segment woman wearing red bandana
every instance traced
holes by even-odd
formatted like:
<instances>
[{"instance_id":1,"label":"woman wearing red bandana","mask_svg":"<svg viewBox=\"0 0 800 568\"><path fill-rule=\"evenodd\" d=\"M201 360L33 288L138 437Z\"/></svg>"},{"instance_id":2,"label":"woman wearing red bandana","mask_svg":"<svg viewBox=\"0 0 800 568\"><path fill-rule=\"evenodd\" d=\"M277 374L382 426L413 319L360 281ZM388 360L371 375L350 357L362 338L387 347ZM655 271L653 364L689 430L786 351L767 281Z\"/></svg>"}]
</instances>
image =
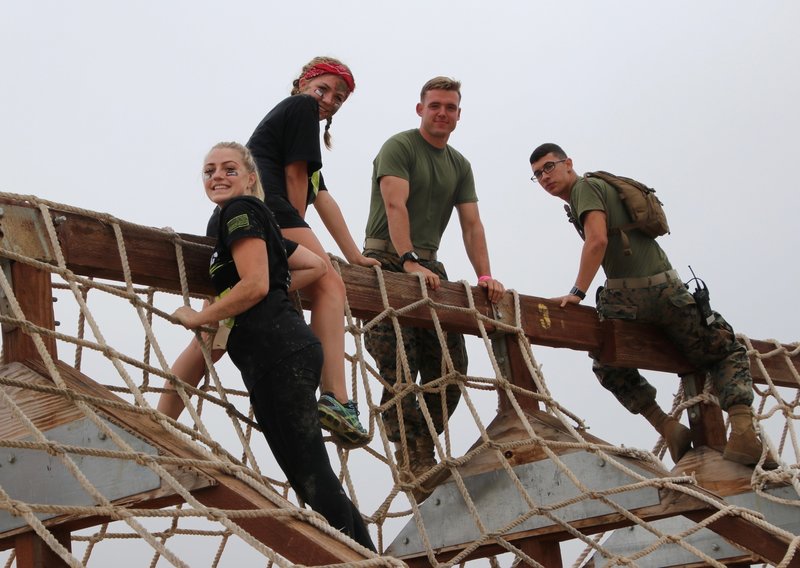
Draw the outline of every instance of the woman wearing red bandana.
<instances>
[{"instance_id":1,"label":"woman wearing red bandana","mask_svg":"<svg viewBox=\"0 0 800 568\"><path fill-rule=\"evenodd\" d=\"M327 189L321 174L320 121L326 121L324 136L325 146L330 149L330 128L333 116L346 101L355 88L354 78L349 68L338 60L327 57L316 57L304 66L298 78L294 80L291 95L276 105L257 126L247 145L255 158L266 194L265 201L274 214L284 237L307 247L323 259L328 269L324 276L305 289L311 299L311 327L322 343L324 354L319 407L321 425L333 433L336 439L355 446L365 445L371 439L359 421L356 404L348 399L345 377L344 356L344 318L345 289L341 278L331 265L327 254L305 219L307 207L312 204L349 263L366 266L379 264L374 260L363 256L354 241L338 205Z\"/></svg>"}]
</instances>

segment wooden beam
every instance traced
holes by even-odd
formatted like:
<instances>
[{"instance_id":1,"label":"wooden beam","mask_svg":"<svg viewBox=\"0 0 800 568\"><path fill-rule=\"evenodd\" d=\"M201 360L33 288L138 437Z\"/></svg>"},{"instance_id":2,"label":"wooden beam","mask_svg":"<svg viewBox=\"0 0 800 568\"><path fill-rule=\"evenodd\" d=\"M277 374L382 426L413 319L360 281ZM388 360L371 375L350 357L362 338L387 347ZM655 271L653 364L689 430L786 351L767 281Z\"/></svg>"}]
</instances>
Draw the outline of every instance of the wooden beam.
<instances>
[{"instance_id":1,"label":"wooden beam","mask_svg":"<svg viewBox=\"0 0 800 568\"><path fill-rule=\"evenodd\" d=\"M708 525L706 527L741 547L755 553L775 565L780 564L787 552L788 547L786 542L758 525L750 522L743 518L735 516L724 516ZM685 516L696 522L700 522L712 515L699 512L685 512ZM796 554L788 563L782 565L788 568L800 568L800 555Z\"/></svg>"},{"instance_id":2,"label":"wooden beam","mask_svg":"<svg viewBox=\"0 0 800 568\"><path fill-rule=\"evenodd\" d=\"M773 564L778 564L787 552L789 542L752 523L741 517L726 516L710 524L708 528L744 548L766 559ZM685 494L663 490L662 504L630 511L634 515L643 521L652 521L680 514L699 522L718 512L701 501ZM573 539L573 535L558 525L551 525L540 529L504 535L505 539L518 545L524 542L556 542ZM630 520L619 514L615 513L607 515L572 522L568 524L586 534L595 534L633 525ZM477 559L505 552L505 549L496 543L490 542L478 548L463 560ZM463 549L465 545L456 545L436 550L435 555L439 562L445 562L453 558ZM410 567L430 566L425 555L402 558ZM796 555L786 567L796 568L800 567L800 555Z\"/></svg>"},{"instance_id":3,"label":"wooden beam","mask_svg":"<svg viewBox=\"0 0 800 568\"><path fill-rule=\"evenodd\" d=\"M505 349L506 364L509 370L504 370L504 376L508 378L512 384L526 390L537 392L533 378L530 373L517 340L514 336L505 335L498 339L493 339L493 342L503 342ZM515 398L522 409L529 412L535 411L541 408L539 403L536 399L525 396L517 395ZM512 407L510 401L505 393L498 391L499 411L510 410Z\"/></svg>"},{"instance_id":4,"label":"wooden beam","mask_svg":"<svg viewBox=\"0 0 800 568\"><path fill-rule=\"evenodd\" d=\"M40 536L32 531L15 537L16 568L60 568L69 566ZM71 552L71 536L69 531L59 527L50 527L50 531L59 543Z\"/></svg>"},{"instance_id":5,"label":"wooden beam","mask_svg":"<svg viewBox=\"0 0 800 568\"><path fill-rule=\"evenodd\" d=\"M727 439L727 434L721 410L719 406L701 402L690 407L687 411L691 429L693 447L707 446L721 451L725 446ZM701 373L689 373L681 376L684 387L685 398L690 399L703 392L705 381L705 375Z\"/></svg>"},{"instance_id":6,"label":"wooden beam","mask_svg":"<svg viewBox=\"0 0 800 568\"><path fill-rule=\"evenodd\" d=\"M41 327L49 329L55 329L55 321L53 309L53 299L50 273L36 269L29 265L14 261L11 266L12 285L16 299L26 319L32 323ZM3 333L4 363L29 359L39 359L40 355L31 336L22 327L16 327L8 331L4 329ZM45 348L54 359L56 358L56 342L53 336L41 335Z\"/></svg>"},{"instance_id":7,"label":"wooden beam","mask_svg":"<svg viewBox=\"0 0 800 568\"><path fill-rule=\"evenodd\" d=\"M65 218L57 225L57 232L67 265L76 274L125 282L122 261L113 227L109 222L68 212L58 213ZM134 284L158 287L180 291L180 282L175 245L166 233L160 230L124 223L121 230L125 243L125 252ZM187 270L188 287L190 291L210 295L214 294L208 275L208 263L213 247L213 239L182 234L175 237L191 242L194 246L182 246L182 252Z\"/></svg>"},{"instance_id":8,"label":"wooden beam","mask_svg":"<svg viewBox=\"0 0 800 568\"><path fill-rule=\"evenodd\" d=\"M298 518L262 516L251 519L240 518L232 520L257 539L293 562L311 565L354 562L365 559L362 555ZM267 498L233 475L209 465L208 467L196 467L199 471L216 481L216 486L199 490L193 493L198 500L206 506L240 510L257 509L268 511L276 511L285 508L277 504L284 500L275 493L275 499ZM167 454L185 458L202 460L206 458L186 444L183 439L169 434L157 423L146 416L137 413L110 407L99 409L120 426L138 435ZM124 401L93 380L71 367L59 361L57 365L60 373L69 388L83 394L115 402ZM50 376L45 367L36 361L27 361L26 365L44 377ZM136 507L148 507L146 503L137 503Z\"/></svg>"},{"instance_id":9,"label":"wooden beam","mask_svg":"<svg viewBox=\"0 0 800 568\"><path fill-rule=\"evenodd\" d=\"M679 373L689 372L693 370L661 332L649 326L621 321L599 322L596 311L591 307L570 305L562 308L555 302L540 297L520 295L523 331L533 344L598 353L602 361L607 364ZM56 227L68 267L77 274L123 281L122 267L112 226L107 221L71 212L53 210L53 214L64 218ZM134 284L156 286L176 291L180 289L174 243L161 230L123 223L122 229ZM359 318L373 318L385 309L376 293L380 282L372 269L344 264L341 269L351 310ZM183 248L189 291L198 294L214 294L206 273L213 240L189 235L179 235L183 240L194 244ZM390 308L399 309L421 298L419 282L415 276L384 272ZM800 353L788 360L783 355L762 361L777 386L800 388L793 374L800 371ZM430 300L446 306L464 308L469 305L462 284L444 282L439 290L429 292ZM440 308L437 314L445 330L477 335L477 327L471 315ZM401 316L401 323L432 328L430 308L423 306ZM477 310L487 317L492 317L492 309L482 288L473 287L470 291ZM752 341L756 353L770 353L777 348L770 342ZM762 383L766 380L754 364L754 381ZM797 350L797 346L783 345L787 351ZM16 207L25 207L24 202L15 202ZM506 311L513 314L510 306Z\"/></svg>"},{"instance_id":10,"label":"wooden beam","mask_svg":"<svg viewBox=\"0 0 800 568\"><path fill-rule=\"evenodd\" d=\"M528 539L518 544L519 548L526 554L546 568L561 568L563 564L560 545L557 541ZM529 566L521 561L515 566Z\"/></svg>"},{"instance_id":11,"label":"wooden beam","mask_svg":"<svg viewBox=\"0 0 800 568\"><path fill-rule=\"evenodd\" d=\"M710 485L713 490L729 495L748 489L750 468L722 459L720 453L706 448L688 453L694 461L683 461L673 470L672 475L689 475L697 469L699 485L691 487L693 491L722 504L719 496L708 489L707 483L722 476L720 485ZM779 562L787 550L789 542L740 517L730 517L729 520L714 522L709 528L722 536L775 563ZM639 519L649 522L681 514L699 522L718 512L717 508L698 498L680 491L666 488L659 491L660 503L630 509L630 513ZM527 542L555 543L575 538L562 526L556 523L535 529L504 534L503 538L520 547ZM515 412L505 412L498 415L487 428L488 435L496 444L529 438ZM587 535L600 533L632 525L630 518L614 512L598 516L570 521L569 525ZM572 436L557 419L540 411L528 413L527 419L538 435L548 440L565 442L574 441ZM500 466L494 452L483 452L458 469L464 479L481 473L498 470ZM532 443L504 453L511 467L548 458L539 445ZM441 562L449 561L471 543L455 543L436 549L435 556ZM495 542L489 542L472 552L468 559L481 558L502 552L503 548ZM669 477L668 473L647 462L634 461L638 467L650 471L654 477ZM411 566L427 566L427 556L423 553L402 557ZM584 436L589 443L605 445L603 440L584 432ZM555 449L560 456L577 451L571 448ZM800 554L793 562L792 566L800 566ZM749 526L753 532L742 538L740 533L748 532ZM480 439L471 447L470 452L480 445Z\"/></svg>"},{"instance_id":12,"label":"wooden beam","mask_svg":"<svg viewBox=\"0 0 800 568\"><path fill-rule=\"evenodd\" d=\"M493 352L502 374L514 385L527 390L536 390L534 381L529 371L517 336L496 331L491 338ZM510 320L510 316L513 312L512 298L507 295L497 306L497 315L503 319ZM524 396L515 396L516 400L523 410L533 412L540 409L540 404L536 399ZM506 392L498 390L498 412L501 413L512 410L511 402Z\"/></svg>"},{"instance_id":13,"label":"wooden beam","mask_svg":"<svg viewBox=\"0 0 800 568\"><path fill-rule=\"evenodd\" d=\"M767 384L766 376L762 372L756 361L758 354L768 355L777 352L781 353L769 357L760 359L769 375L777 386L800 388L799 384L792 374L800 371L800 350L797 343L793 345L777 344L773 342L751 339L752 346L756 354L751 354L750 370L754 381L760 384ZM796 353L788 358L784 355L791 353Z\"/></svg>"}]
</instances>

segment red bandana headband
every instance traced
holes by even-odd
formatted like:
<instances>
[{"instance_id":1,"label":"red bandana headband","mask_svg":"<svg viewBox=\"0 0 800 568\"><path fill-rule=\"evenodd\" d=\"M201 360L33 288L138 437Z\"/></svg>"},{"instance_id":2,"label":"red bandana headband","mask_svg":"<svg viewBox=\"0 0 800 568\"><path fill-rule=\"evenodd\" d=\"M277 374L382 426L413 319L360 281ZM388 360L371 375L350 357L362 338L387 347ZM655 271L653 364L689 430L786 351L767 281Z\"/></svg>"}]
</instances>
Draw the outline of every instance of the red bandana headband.
<instances>
[{"instance_id":1,"label":"red bandana headband","mask_svg":"<svg viewBox=\"0 0 800 568\"><path fill-rule=\"evenodd\" d=\"M308 80L321 75L328 74L333 74L342 78L346 83L349 92L353 92L355 88L354 78L346 66L338 64L328 63L318 63L312 67L304 74L302 78Z\"/></svg>"}]
</instances>

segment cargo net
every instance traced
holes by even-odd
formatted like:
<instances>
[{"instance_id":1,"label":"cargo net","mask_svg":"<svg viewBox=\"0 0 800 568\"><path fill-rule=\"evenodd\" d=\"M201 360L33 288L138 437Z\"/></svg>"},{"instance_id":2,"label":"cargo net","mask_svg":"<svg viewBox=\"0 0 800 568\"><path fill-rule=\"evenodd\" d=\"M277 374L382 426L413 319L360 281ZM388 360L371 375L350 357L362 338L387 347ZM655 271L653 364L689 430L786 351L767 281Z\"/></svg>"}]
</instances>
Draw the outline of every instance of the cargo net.
<instances>
[{"instance_id":1,"label":"cargo net","mask_svg":"<svg viewBox=\"0 0 800 568\"><path fill-rule=\"evenodd\" d=\"M14 535L33 532L68 566L105 566L129 557L139 566L294 565L285 556L238 525L244 518L308 524L363 556L349 566L394 566L403 564L445 566L660 565L659 554L670 554L674 564L765 563L786 566L797 562L800 481L798 477L798 387L757 384L755 410L764 437L779 462L778 470L748 469L743 495L720 497L701 486L693 474L670 473L661 460L666 452L660 439L651 451L615 446L588 435L582 420L553 399L520 323L519 296L513 291L515 310L500 321L484 316L476 309L437 305L420 279L421 301L390 308L382 272L377 270L384 310L366 322L345 313L351 396L360 403L361 417L373 440L364 448L346 449L325 438L331 461L348 495L363 514L378 549L377 556L360 547L299 502L273 459L254 419L239 373L226 357L213 366L207 346L202 347L209 369L196 389L171 374L169 365L192 336L168 316L181 303L201 301L188 295L182 250L198 246L165 229L159 234L174 243L184 294L134 284L126 258L134 243L123 238L129 224L112 217L24 196L0 194L0 198L33 207L56 259L45 264L17 252L3 240L0 291L6 303L0 318L6 331L16 327L32 338L43 362L40 370L13 363L0 367L0 527L5 567L18 566ZM364 347L364 334L381 321L399 326L398 317L420 306L428 310L441 346L446 339L438 316L456 308L474 316L476 337L468 337L472 368L485 368L484 376L458 373L449 357L443 357L441 378L420 386L410 377L402 339L398 340L398 383L384 381ZM113 228L124 277L123 283L82 277L68 270L54 227L64 211L95 218ZM436 465L426 472L411 474L403 463L409 448L391 443L382 416L388 408L415 401L435 442ZM8 263L22 263L51 275L57 323L55 330L33 324L19 306ZM237 480L271 503L269 508L245 509L204 504L199 497L221 474ZM517 344L532 381L527 389L509 382L486 327ZM798 343L759 353L745 336L740 336L766 377L765 359L780 358L797 386ZM154 410L166 381L172 381L188 406L177 422ZM679 391L672 412L677 418L698 402L717 404L708 386L690 400ZM773 545L770 559L753 553L731 534L752 534ZM428 393L435 394L445 415L445 430L436 437ZM450 384L458 389L462 398L454 416L447 416L444 391ZM494 427L498 396L505 397L504 414L517 433ZM119 416L136 416L152 426L147 432L134 430ZM87 376L97 383L93 390L76 388L75 376ZM44 342L56 340L59 361L51 359ZM381 405L384 387L394 394ZM66 539L59 528L72 521ZM542 412L527 412L534 400ZM585 389L601 388L590 380Z\"/></svg>"}]
</instances>

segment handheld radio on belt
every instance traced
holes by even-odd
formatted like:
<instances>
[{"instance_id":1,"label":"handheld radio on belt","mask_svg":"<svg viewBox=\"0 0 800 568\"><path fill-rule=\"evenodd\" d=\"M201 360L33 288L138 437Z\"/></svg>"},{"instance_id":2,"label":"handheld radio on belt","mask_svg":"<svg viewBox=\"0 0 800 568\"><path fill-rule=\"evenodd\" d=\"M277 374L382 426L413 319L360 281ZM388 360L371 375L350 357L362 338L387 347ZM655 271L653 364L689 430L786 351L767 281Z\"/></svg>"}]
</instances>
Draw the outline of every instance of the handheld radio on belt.
<instances>
[{"instance_id":1,"label":"handheld radio on belt","mask_svg":"<svg viewBox=\"0 0 800 568\"><path fill-rule=\"evenodd\" d=\"M688 266L693 278L685 283L687 290L692 282L695 282L695 290L691 293L701 314L701 320L704 325L709 326L714 322L715 317L710 305L710 294L703 280L699 279L694 273L690 265Z\"/></svg>"}]
</instances>

